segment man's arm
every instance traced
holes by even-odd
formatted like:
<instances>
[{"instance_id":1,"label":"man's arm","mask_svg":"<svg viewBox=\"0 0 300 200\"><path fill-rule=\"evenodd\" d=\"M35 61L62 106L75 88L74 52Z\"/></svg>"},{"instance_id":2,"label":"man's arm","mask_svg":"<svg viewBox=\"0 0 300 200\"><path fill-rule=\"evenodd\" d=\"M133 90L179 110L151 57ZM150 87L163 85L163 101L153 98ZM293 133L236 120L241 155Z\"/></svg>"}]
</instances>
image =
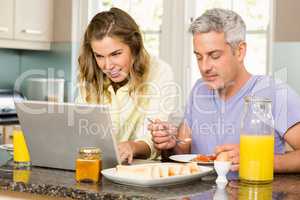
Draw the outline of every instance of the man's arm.
<instances>
[{"instance_id":1,"label":"man's arm","mask_svg":"<svg viewBox=\"0 0 300 200\"><path fill-rule=\"evenodd\" d=\"M274 161L274 171L278 173L286 172L300 172L300 123L295 124L295 125L288 129L284 136L285 141L294 149L294 151L283 154L275 154Z\"/></svg>"},{"instance_id":2,"label":"man's arm","mask_svg":"<svg viewBox=\"0 0 300 200\"><path fill-rule=\"evenodd\" d=\"M177 138L183 141L188 138L191 138L191 130L188 125L184 122L182 122L179 127L178 130L177 134ZM177 143L176 145L173 149L174 154L187 154L191 152L191 141L183 143Z\"/></svg>"}]
</instances>

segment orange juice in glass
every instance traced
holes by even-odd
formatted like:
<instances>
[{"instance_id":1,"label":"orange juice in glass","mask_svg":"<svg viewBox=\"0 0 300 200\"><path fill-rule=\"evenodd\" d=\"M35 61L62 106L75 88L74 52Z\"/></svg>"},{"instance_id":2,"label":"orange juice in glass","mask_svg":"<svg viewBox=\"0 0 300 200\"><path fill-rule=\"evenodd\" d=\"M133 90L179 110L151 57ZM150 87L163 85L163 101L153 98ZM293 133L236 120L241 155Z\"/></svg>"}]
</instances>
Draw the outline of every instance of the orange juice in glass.
<instances>
[{"instance_id":1,"label":"orange juice in glass","mask_svg":"<svg viewBox=\"0 0 300 200\"><path fill-rule=\"evenodd\" d=\"M251 96L245 98L245 107L244 114L242 120L241 132L240 137L240 156L239 177L243 182L254 183L267 183L273 180L274 147L274 121L272 116L271 107L271 100L265 98L259 97L255 97Z\"/></svg>"},{"instance_id":2,"label":"orange juice in glass","mask_svg":"<svg viewBox=\"0 0 300 200\"><path fill-rule=\"evenodd\" d=\"M14 126L13 131L13 140L14 152L13 156L14 160L14 165L16 168L23 167L29 167L30 165L30 157L29 153L25 140L25 138L21 129L20 126Z\"/></svg>"}]
</instances>

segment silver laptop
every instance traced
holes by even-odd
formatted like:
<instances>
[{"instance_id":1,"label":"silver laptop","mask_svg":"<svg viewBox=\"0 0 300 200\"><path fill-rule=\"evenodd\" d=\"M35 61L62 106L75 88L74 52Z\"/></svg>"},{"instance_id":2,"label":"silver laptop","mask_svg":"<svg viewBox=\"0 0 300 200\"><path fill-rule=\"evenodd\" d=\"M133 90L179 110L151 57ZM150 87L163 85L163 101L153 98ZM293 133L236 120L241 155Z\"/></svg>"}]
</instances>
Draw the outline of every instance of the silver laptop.
<instances>
[{"instance_id":1,"label":"silver laptop","mask_svg":"<svg viewBox=\"0 0 300 200\"><path fill-rule=\"evenodd\" d=\"M115 139L112 133L112 124L109 113L109 109L107 106L99 105L78 104L66 103L43 102L35 101L17 101L15 103L18 116L27 144L30 153L32 165L36 166L74 170L78 152L81 147L99 147L102 152L102 161L104 169L114 167L121 162L120 160Z\"/></svg>"}]
</instances>

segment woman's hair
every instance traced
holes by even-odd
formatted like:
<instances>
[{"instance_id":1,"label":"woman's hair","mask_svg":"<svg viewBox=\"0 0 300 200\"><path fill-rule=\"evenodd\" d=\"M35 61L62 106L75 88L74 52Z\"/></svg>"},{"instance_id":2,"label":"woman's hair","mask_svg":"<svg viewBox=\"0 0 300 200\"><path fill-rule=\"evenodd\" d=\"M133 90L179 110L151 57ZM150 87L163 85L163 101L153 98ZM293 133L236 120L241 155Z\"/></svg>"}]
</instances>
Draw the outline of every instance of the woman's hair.
<instances>
[{"instance_id":1,"label":"woman's hair","mask_svg":"<svg viewBox=\"0 0 300 200\"><path fill-rule=\"evenodd\" d=\"M226 41L230 45L232 49L235 49L240 42L245 41L246 33L246 26L242 18L236 13L230 10L216 8L214 9L208 10L194 21L191 25L189 30L193 33L191 34L200 33L206 33L211 31L220 32L224 32Z\"/></svg>"},{"instance_id":2,"label":"woman's hair","mask_svg":"<svg viewBox=\"0 0 300 200\"><path fill-rule=\"evenodd\" d=\"M108 11L101 12L94 16L87 28L85 32L81 52L78 59L79 65L79 77L78 77L81 87L86 93L85 99L88 103L96 99L97 103L102 102L105 96L111 99L108 88L111 84L110 80L97 65L91 46L91 42L97 40L101 40L106 37L110 37L116 39L129 46L132 55L134 60L132 68L130 67L128 80L129 84L129 94L136 93L144 93L144 89L137 89L141 84L146 81L149 73L149 64L150 60L149 55L145 49L143 43L143 39L138 26L135 22L132 17L120 9L116 8L112 8Z\"/></svg>"}]
</instances>

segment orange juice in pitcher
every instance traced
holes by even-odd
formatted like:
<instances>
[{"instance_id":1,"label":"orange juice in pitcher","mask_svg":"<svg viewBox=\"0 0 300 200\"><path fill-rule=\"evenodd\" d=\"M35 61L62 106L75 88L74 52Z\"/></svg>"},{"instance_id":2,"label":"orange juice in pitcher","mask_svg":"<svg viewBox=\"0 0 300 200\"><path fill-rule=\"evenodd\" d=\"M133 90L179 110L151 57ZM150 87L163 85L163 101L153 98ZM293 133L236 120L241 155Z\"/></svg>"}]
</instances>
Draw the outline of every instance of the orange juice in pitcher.
<instances>
[{"instance_id":1,"label":"orange juice in pitcher","mask_svg":"<svg viewBox=\"0 0 300 200\"><path fill-rule=\"evenodd\" d=\"M253 135L241 134L240 141L240 170L239 174L241 179L244 180L262 181L266 182L272 181L273 177L274 147L274 138L273 134L269 135Z\"/></svg>"},{"instance_id":2,"label":"orange juice in pitcher","mask_svg":"<svg viewBox=\"0 0 300 200\"><path fill-rule=\"evenodd\" d=\"M271 110L271 100L263 98L257 97L245 97L245 108L244 115L242 120L242 124L240 138L240 159L239 176L241 180L245 182L262 183L267 183L273 180L274 147L274 123Z\"/></svg>"}]
</instances>

